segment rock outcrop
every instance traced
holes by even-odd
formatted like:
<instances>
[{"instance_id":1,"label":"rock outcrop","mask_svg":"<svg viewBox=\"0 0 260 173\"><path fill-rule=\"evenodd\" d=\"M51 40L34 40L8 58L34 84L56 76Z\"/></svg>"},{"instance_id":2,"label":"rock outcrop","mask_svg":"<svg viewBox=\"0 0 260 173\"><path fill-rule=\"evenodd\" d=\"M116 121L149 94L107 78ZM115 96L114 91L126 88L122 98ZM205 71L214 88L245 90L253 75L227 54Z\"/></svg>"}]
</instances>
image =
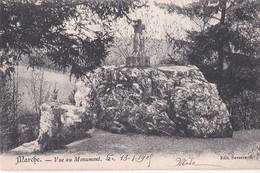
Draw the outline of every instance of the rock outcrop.
<instances>
[{"instance_id":1,"label":"rock outcrop","mask_svg":"<svg viewBox=\"0 0 260 173\"><path fill-rule=\"evenodd\" d=\"M72 142L83 138L88 136L87 131L92 128L93 124L92 125L93 120L88 114L86 109L83 107L79 108L72 105L61 105L57 103L46 103L41 106L41 113L40 126L39 135L37 141L39 143L41 152L42 151L54 149L57 149L67 144Z\"/></svg>"},{"instance_id":2,"label":"rock outcrop","mask_svg":"<svg viewBox=\"0 0 260 173\"><path fill-rule=\"evenodd\" d=\"M41 115L39 131L39 135L36 141L29 142L22 145L12 150L12 152L19 153L27 153L40 152L62 148L65 145L89 136L89 131L93 126L93 118L89 115L87 110L83 107L78 107L71 105L62 105L58 103L53 102L51 103L44 103L41 107Z\"/></svg>"},{"instance_id":3,"label":"rock outcrop","mask_svg":"<svg viewBox=\"0 0 260 173\"><path fill-rule=\"evenodd\" d=\"M78 92L87 91L84 95L80 94L87 100L81 105L90 111L91 117L96 117L96 127L118 133L124 133L128 132L161 135L191 137L207 138L214 137L232 137L233 131L229 119L229 112L219 96L216 85L206 81L203 75L197 67L193 66L171 66L144 68L129 68L123 67L117 68L113 66L96 69L94 73L89 73L87 77L78 81ZM78 103L83 101L76 100Z\"/></svg>"}]
</instances>

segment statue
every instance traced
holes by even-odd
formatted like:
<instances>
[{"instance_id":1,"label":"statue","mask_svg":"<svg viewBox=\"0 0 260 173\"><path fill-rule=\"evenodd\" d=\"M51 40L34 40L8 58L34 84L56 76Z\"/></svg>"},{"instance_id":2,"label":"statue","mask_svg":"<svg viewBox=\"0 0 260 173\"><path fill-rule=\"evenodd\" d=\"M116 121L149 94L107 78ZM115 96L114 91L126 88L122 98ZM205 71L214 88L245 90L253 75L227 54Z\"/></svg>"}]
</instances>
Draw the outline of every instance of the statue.
<instances>
[{"instance_id":1,"label":"statue","mask_svg":"<svg viewBox=\"0 0 260 173\"><path fill-rule=\"evenodd\" d=\"M135 20L133 25L134 31L133 48L134 49L133 53L136 57L137 55L139 56L143 54L144 52L144 45L145 47L144 43L143 30L145 30L145 26L140 19L136 20Z\"/></svg>"},{"instance_id":2,"label":"statue","mask_svg":"<svg viewBox=\"0 0 260 173\"><path fill-rule=\"evenodd\" d=\"M126 57L126 66L129 67L145 67L150 66L150 57L146 56L144 51L145 47L145 42L143 34L144 29L145 31L145 26L139 18L138 20L134 20L134 24L132 25L134 29L133 47L133 55L128 57Z\"/></svg>"}]
</instances>

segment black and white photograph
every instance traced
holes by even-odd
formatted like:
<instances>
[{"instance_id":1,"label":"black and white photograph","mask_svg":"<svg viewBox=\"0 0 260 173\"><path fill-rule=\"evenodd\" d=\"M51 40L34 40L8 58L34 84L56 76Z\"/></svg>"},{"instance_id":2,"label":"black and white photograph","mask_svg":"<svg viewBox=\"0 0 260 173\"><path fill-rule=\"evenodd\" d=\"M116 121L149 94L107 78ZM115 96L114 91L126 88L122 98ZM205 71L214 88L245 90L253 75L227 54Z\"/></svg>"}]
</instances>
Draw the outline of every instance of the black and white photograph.
<instances>
[{"instance_id":1,"label":"black and white photograph","mask_svg":"<svg viewBox=\"0 0 260 173\"><path fill-rule=\"evenodd\" d=\"M205 169L215 170L246 169L260 169L260 0L254 0L0 0L0 162L0 170L181 170L186 169L190 170Z\"/></svg>"}]
</instances>

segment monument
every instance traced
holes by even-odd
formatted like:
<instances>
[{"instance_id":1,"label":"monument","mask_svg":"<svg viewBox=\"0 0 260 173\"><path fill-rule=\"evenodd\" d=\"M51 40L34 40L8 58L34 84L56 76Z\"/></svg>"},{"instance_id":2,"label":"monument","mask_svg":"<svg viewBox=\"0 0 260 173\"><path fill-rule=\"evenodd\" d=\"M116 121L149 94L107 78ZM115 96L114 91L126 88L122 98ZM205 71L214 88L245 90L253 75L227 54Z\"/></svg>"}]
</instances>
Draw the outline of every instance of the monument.
<instances>
[{"instance_id":1,"label":"monument","mask_svg":"<svg viewBox=\"0 0 260 173\"><path fill-rule=\"evenodd\" d=\"M140 19L136 20L135 20L133 25L132 25L134 29L133 46L133 55L126 58L126 66L129 67L141 67L150 66L150 57L146 56L145 53L145 42L143 32L145 30L145 26Z\"/></svg>"}]
</instances>

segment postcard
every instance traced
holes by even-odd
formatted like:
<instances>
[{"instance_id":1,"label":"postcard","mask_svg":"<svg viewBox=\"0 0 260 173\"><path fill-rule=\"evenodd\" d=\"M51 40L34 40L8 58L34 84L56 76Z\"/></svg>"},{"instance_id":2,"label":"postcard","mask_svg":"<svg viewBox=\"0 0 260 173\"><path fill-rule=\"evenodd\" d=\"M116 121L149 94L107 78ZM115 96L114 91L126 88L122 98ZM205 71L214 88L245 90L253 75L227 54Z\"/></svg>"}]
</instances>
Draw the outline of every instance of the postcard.
<instances>
[{"instance_id":1,"label":"postcard","mask_svg":"<svg viewBox=\"0 0 260 173\"><path fill-rule=\"evenodd\" d=\"M0 4L1 10L0 49L0 128L1 170L177 170L203 170L260 169L260 47L260 1L254 0L235 1L231 0L2 0Z\"/></svg>"}]
</instances>

